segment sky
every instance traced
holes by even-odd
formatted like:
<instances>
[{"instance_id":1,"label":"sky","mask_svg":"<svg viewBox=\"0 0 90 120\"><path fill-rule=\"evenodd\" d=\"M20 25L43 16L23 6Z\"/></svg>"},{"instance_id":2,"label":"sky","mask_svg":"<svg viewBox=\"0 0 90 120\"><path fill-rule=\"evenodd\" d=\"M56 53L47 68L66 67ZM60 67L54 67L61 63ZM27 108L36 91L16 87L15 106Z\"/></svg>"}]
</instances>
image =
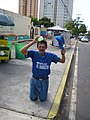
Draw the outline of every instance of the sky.
<instances>
[{"instance_id":1,"label":"sky","mask_svg":"<svg viewBox=\"0 0 90 120\"><path fill-rule=\"evenodd\" d=\"M90 0L74 0L73 7L73 17L72 15L73 20L77 18L78 17L80 17L80 21L81 19L86 26L87 26L87 30L90 30L90 19L89 15L90 9ZM18 1L20 0L0 0L0 8L10 11L17 13L18 13Z\"/></svg>"},{"instance_id":2,"label":"sky","mask_svg":"<svg viewBox=\"0 0 90 120\"><path fill-rule=\"evenodd\" d=\"M87 26L87 30L90 30L90 18L89 14L90 10L90 0L74 0L73 7L73 19L75 19L79 16L81 18L80 21L81 19L86 26Z\"/></svg>"}]
</instances>

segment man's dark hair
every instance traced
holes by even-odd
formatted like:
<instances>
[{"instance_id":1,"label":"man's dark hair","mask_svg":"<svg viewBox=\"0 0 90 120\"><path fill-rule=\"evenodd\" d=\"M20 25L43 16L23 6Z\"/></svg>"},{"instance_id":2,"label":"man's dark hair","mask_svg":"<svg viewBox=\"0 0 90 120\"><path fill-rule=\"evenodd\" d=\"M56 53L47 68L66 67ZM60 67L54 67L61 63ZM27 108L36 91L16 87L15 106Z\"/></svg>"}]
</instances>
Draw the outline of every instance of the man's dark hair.
<instances>
[{"instance_id":1,"label":"man's dark hair","mask_svg":"<svg viewBox=\"0 0 90 120\"><path fill-rule=\"evenodd\" d=\"M39 45L40 44L45 44L45 45L47 49L47 42L45 40L41 40L43 41L39 41L37 44L37 48Z\"/></svg>"}]
</instances>

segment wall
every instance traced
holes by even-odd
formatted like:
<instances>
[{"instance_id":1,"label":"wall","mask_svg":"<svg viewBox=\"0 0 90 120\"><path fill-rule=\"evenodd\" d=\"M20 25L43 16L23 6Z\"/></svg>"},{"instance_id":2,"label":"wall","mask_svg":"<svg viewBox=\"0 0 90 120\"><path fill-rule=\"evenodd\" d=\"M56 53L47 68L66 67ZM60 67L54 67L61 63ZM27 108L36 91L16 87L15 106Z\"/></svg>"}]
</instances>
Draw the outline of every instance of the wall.
<instances>
[{"instance_id":1,"label":"wall","mask_svg":"<svg viewBox=\"0 0 90 120\"><path fill-rule=\"evenodd\" d=\"M6 14L6 15L10 16L15 25L16 26L0 26L0 34L9 34L22 35L29 35L30 37L30 30L31 22L31 18L17 14L3 9L0 9L0 13Z\"/></svg>"}]
</instances>

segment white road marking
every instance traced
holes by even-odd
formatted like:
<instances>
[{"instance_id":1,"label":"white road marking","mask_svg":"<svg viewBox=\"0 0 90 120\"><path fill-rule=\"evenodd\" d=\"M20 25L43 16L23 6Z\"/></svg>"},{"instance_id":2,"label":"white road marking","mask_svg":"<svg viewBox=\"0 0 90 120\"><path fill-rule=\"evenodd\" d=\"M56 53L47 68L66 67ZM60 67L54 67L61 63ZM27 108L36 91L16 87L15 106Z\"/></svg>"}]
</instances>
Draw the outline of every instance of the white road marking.
<instances>
[{"instance_id":1,"label":"white road marking","mask_svg":"<svg viewBox=\"0 0 90 120\"><path fill-rule=\"evenodd\" d=\"M77 80L78 66L78 48L77 46L76 56L75 67L74 74L73 83L72 90L71 101L70 105L69 118L68 120L75 120L76 112L76 108L77 94Z\"/></svg>"}]
</instances>

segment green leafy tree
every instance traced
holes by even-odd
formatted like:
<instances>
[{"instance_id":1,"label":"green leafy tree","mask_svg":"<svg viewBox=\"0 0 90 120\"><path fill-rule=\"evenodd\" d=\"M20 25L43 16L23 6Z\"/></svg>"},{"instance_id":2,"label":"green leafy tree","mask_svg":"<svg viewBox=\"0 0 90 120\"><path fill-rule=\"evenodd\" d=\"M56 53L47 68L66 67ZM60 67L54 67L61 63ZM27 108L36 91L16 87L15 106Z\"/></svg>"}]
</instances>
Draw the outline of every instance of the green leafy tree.
<instances>
[{"instance_id":1,"label":"green leafy tree","mask_svg":"<svg viewBox=\"0 0 90 120\"><path fill-rule=\"evenodd\" d=\"M87 31L86 25L82 23L84 22L82 21L81 21L74 19L76 20L70 20L67 24L66 22L65 29L66 27L68 31L69 30L71 34L76 36L77 38L79 35L80 34L85 34Z\"/></svg>"},{"instance_id":2,"label":"green leafy tree","mask_svg":"<svg viewBox=\"0 0 90 120\"><path fill-rule=\"evenodd\" d=\"M90 36L90 31L87 31L86 35L89 36Z\"/></svg>"},{"instance_id":3,"label":"green leafy tree","mask_svg":"<svg viewBox=\"0 0 90 120\"><path fill-rule=\"evenodd\" d=\"M39 19L39 23L40 25L44 25L44 27L47 27L45 28L50 27L54 26L54 23L50 21L52 20L46 17L42 17L44 18Z\"/></svg>"},{"instance_id":4,"label":"green leafy tree","mask_svg":"<svg viewBox=\"0 0 90 120\"><path fill-rule=\"evenodd\" d=\"M33 17L30 15L29 17L31 18L31 22L33 22L33 25L36 26L39 24L39 20L38 19Z\"/></svg>"},{"instance_id":5,"label":"green leafy tree","mask_svg":"<svg viewBox=\"0 0 90 120\"><path fill-rule=\"evenodd\" d=\"M86 33L87 32L87 28L86 28L85 24L81 24L79 29L79 33Z\"/></svg>"},{"instance_id":6,"label":"green leafy tree","mask_svg":"<svg viewBox=\"0 0 90 120\"><path fill-rule=\"evenodd\" d=\"M65 26L65 28L69 29L67 30L72 30L74 27L74 20L73 22L72 20L68 22Z\"/></svg>"},{"instance_id":7,"label":"green leafy tree","mask_svg":"<svg viewBox=\"0 0 90 120\"><path fill-rule=\"evenodd\" d=\"M31 16L31 15L29 16L31 19L31 23L32 21L34 26L38 26L41 27L39 26L44 25L44 27L47 27L45 28L50 27L54 26L54 23L50 21L52 20L46 17L44 17L38 20L38 19Z\"/></svg>"},{"instance_id":8,"label":"green leafy tree","mask_svg":"<svg viewBox=\"0 0 90 120\"><path fill-rule=\"evenodd\" d=\"M40 23L39 22L37 18L33 18L33 25L36 26Z\"/></svg>"}]
</instances>

